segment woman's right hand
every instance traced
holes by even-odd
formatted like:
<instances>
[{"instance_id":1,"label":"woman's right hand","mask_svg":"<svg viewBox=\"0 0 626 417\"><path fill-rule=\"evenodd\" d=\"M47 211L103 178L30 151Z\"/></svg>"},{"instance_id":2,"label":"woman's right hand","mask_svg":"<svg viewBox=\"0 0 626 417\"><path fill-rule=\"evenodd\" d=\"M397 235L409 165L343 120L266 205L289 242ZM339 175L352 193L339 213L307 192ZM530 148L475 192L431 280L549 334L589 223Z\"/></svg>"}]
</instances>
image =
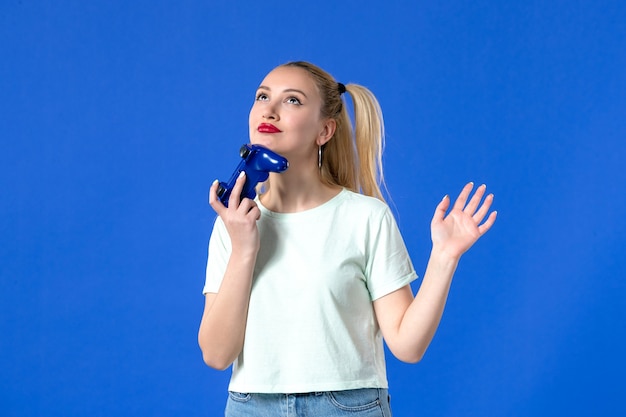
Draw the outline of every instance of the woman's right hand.
<instances>
[{"instance_id":1,"label":"woman's right hand","mask_svg":"<svg viewBox=\"0 0 626 417\"><path fill-rule=\"evenodd\" d=\"M245 197L240 203L239 199L245 183L245 172L242 171L234 186L228 201L228 208L217 197L218 180L214 181L210 189L209 196L209 204L221 218L230 236L233 252L243 254L256 255L260 246L260 241L258 229L256 222L260 217L261 213L255 201Z\"/></svg>"}]
</instances>

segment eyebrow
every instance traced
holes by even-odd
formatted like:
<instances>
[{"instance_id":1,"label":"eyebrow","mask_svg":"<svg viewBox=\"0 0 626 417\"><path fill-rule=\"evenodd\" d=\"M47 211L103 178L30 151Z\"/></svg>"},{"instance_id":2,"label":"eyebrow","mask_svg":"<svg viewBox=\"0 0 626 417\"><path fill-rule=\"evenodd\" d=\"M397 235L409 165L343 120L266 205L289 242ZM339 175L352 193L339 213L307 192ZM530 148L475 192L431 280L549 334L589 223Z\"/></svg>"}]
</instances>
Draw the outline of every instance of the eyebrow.
<instances>
[{"instance_id":1,"label":"eyebrow","mask_svg":"<svg viewBox=\"0 0 626 417\"><path fill-rule=\"evenodd\" d=\"M308 98L307 96L302 90L289 88L282 91L285 92L295 92L301 94L306 98ZM257 88L259 89L264 89L270 91L271 91L271 88L262 85Z\"/></svg>"}]
</instances>

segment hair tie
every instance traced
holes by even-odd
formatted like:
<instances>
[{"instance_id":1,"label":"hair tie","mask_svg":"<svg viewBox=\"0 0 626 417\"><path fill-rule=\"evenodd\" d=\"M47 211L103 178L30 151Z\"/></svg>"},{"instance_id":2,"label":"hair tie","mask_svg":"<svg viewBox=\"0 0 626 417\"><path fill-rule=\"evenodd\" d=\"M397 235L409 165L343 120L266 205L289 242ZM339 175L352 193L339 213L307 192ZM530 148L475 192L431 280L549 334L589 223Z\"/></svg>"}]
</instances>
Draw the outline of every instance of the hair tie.
<instances>
[{"instance_id":1,"label":"hair tie","mask_svg":"<svg viewBox=\"0 0 626 417\"><path fill-rule=\"evenodd\" d=\"M338 83L338 90L340 95L346 92L346 88L344 84L340 83Z\"/></svg>"}]
</instances>

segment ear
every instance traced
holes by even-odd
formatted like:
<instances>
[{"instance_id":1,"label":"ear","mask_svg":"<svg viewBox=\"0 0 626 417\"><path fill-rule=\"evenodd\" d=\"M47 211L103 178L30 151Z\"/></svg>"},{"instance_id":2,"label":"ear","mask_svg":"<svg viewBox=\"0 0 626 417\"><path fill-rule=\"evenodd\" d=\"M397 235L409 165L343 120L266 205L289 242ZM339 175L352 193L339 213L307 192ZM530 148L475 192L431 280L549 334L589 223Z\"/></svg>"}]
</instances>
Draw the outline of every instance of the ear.
<instances>
[{"instance_id":1,"label":"ear","mask_svg":"<svg viewBox=\"0 0 626 417\"><path fill-rule=\"evenodd\" d=\"M333 136L335 132L336 128L336 122L333 118L329 118L324 121L316 142L319 147L327 143Z\"/></svg>"}]
</instances>

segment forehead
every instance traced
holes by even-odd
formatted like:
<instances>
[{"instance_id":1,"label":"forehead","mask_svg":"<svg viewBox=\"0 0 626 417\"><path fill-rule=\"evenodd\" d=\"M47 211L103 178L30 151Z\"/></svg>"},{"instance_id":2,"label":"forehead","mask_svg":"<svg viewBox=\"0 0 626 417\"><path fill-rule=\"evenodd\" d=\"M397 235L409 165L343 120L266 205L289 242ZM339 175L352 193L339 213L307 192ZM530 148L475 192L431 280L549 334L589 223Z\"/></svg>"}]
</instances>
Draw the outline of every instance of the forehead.
<instances>
[{"instance_id":1,"label":"forehead","mask_svg":"<svg viewBox=\"0 0 626 417\"><path fill-rule=\"evenodd\" d=\"M307 96L310 94L318 94L318 89L311 75L304 69L296 67L277 67L266 76L261 85L270 89L279 91L291 89L295 89L302 90Z\"/></svg>"}]
</instances>

